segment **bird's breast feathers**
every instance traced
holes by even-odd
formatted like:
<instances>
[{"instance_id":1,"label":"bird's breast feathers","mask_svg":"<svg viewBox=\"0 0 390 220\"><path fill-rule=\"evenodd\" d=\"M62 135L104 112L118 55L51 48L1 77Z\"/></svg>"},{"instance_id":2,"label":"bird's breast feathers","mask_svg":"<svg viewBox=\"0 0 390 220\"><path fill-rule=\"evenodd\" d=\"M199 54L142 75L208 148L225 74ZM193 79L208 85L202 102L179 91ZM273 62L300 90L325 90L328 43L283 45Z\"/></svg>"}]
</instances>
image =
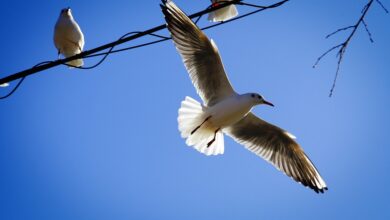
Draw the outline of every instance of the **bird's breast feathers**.
<instances>
[{"instance_id":1,"label":"bird's breast feathers","mask_svg":"<svg viewBox=\"0 0 390 220\"><path fill-rule=\"evenodd\" d=\"M60 21L56 24L55 31L55 37L54 37L56 42L59 42L59 44L66 44L70 42L77 45L82 51L84 44L84 38L82 33L79 27L75 21L70 20L66 20L64 21Z\"/></svg>"},{"instance_id":2,"label":"bird's breast feathers","mask_svg":"<svg viewBox=\"0 0 390 220\"><path fill-rule=\"evenodd\" d=\"M250 112L253 106L253 102L250 100L240 96L241 95L234 95L219 102L213 106L209 107L208 111L211 116L210 120L213 125L217 127L225 127L233 124L237 122Z\"/></svg>"}]
</instances>

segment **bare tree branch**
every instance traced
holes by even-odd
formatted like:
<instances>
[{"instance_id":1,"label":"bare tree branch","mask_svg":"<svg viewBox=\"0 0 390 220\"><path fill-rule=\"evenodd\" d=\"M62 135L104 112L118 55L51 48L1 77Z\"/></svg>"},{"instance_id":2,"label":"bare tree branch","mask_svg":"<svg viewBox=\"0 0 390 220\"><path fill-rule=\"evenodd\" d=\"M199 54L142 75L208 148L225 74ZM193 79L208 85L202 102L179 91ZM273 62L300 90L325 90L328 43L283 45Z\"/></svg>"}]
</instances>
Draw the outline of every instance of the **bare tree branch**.
<instances>
[{"instance_id":1,"label":"bare tree branch","mask_svg":"<svg viewBox=\"0 0 390 220\"><path fill-rule=\"evenodd\" d=\"M341 31L343 31L347 30L351 28L353 28L356 26L346 26L348 27L340 28L337 30L329 34L325 37L326 39L332 36Z\"/></svg>"},{"instance_id":2,"label":"bare tree branch","mask_svg":"<svg viewBox=\"0 0 390 220\"><path fill-rule=\"evenodd\" d=\"M362 22L364 25L366 31L369 37L370 42L372 43L375 41L373 41L371 32L370 32L366 23L364 19L363 18Z\"/></svg>"},{"instance_id":3,"label":"bare tree branch","mask_svg":"<svg viewBox=\"0 0 390 220\"><path fill-rule=\"evenodd\" d=\"M338 29L325 37L328 38L333 35L342 31L345 31L351 29L353 30L351 32L344 42L331 48L320 56L318 58L313 66L314 69L324 57L329 53L334 50L338 49L337 55L338 59L336 71L332 86L330 90L329 98L330 97L331 97L334 91L342 62L347 48L351 40L355 34L358 28L363 24L364 28L368 35L371 42L373 42L372 35L368 28L367 24L364 19L371 6L374 1L374 0L369 0L363 8L361 14L361 15L357 22L353 25ZM379 0L375 0L387 13L388 12L386 8L384 6Z\"/></svg>"},{"instance_id":4,"label":"bare tree branch","mask_svg":"<svg viewBox=\"0 0 390 220\"><path fill-rule=\"evenodd\" d=\"M384 6L380 0L376 0L376 1L382 8L386 13L390 13L389 12L385 6Z\"/></svg>"}]
</instances>

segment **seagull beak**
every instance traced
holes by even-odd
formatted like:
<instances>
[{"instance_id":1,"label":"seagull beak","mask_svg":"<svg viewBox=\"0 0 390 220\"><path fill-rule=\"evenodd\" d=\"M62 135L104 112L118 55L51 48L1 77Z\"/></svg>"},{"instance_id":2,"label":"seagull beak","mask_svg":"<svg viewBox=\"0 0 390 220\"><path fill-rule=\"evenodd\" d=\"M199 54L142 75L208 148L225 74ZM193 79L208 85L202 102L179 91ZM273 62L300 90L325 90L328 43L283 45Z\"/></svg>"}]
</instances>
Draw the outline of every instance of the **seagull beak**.
<instances>
[{"instance_id":1,"label":"seagull beak","mask_svg":"<svg viewBox=\"0 0 390 220\"><path fill-rule=\"evenodd\" d=\"M270 106L274 107L275 106L271 103L265 100L263 100L263 103Z\"/></svg>"}]
</instances>

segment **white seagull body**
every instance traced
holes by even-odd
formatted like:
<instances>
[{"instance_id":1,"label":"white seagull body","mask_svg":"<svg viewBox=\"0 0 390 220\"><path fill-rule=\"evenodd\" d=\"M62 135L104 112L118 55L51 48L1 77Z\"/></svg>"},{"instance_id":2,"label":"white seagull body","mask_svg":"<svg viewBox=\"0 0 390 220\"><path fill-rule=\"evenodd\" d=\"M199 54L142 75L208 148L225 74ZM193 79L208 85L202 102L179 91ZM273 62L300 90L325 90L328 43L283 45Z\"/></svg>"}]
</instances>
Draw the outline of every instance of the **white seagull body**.
<instances>
[{"instance_id":1,"label":"white seagull body","mask_svg":"<svg viewBox=\"0 0 390 220\"><path fill-rule=\"evenodd\" d=\"M84 36L79 26L72 16L71 9L67 8L62 10L58 19L55 26L54 37L54 44L58 51L58 54L62 54L65 58L73 56L82 52L84 47ZM83 66L83 59L76 59L78 60L73 60L67 63L71 67L79 67Z\"/></svg>"},{"instance_id":2,"label":"white seagull body","mask_svg":"<svg viewBox=\"0 0 390 220\"><path fill-rule=\"evenodd\" d=\"M230 5L209 13L208 18L209 21L216 22L220 22L228 20L233 18L237 16L238 14L238 12L235 5L233 4ZM216 6L221 2L231 1L233 0L211 0L212 4L212 6Z\"/></svg>"},{"instance_id":3,"label":"white seagull body","mask_svg":"<svg viewBox=\"0 0 390 220\"><path fill-rule=\"evenodd\" d=\"M294 137L282 129L266 122L254 115L251 110L255 105L264 104L272 105L256 93L238 94L234 91L227 77L217 48L213 41L208 39L206 35L171 1L166 1L162 8L168 27L176 47L181 56L192 81L204 103L203 105L190 97L186 97L179 110L178 122L181 136L186 139L186 144L193 147L198 151L207 155L216 155L224 153L224 141L223 132L254 153L269 162L290 177L317 192L324 192L327 188L326 184L313 164L305 154L301 147L293 140Z\"/></svg>"},{"instance_id":4,"label":"white seagull body","mask_svg":"<svg viewBox=\"0 0 390 220\"><path fill-rule=\"evenodd\" d=\"M9 83L3 83L5 84L0 84L0 87L4 88L9 86Z\"/></svg>"}]
</instances>

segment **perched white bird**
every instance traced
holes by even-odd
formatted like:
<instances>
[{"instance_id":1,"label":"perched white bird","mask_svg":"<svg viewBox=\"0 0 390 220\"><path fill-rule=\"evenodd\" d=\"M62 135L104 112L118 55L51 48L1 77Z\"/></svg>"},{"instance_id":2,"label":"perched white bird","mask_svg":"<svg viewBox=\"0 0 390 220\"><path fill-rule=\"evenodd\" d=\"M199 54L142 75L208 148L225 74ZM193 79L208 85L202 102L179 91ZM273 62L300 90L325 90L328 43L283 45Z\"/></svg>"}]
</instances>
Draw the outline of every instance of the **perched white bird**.
<instances>
[{"instance_id":1,"label":"perched white bird","mask_svg":"<svg viewBox=\"0 0 390 220\"><path fill-rule=\"evenodd\" d=\"M251 151L272 164L278 169L302 184L309 187L317 192L324 192L327 188L326 184L313 164L298 144L293 140L294 136L283 130L255 116L250 110L255 106L261 104L273 105L257 93L237 94L233 89L227 77L217 48L214 42L208 38L172 1L167 1L162 8L168 27L175 45L181 56L192 81L204 103L203 105L190 97L186 97L179 110L178 122L181 136L186 139L187 145L192 146L201 153L208 155L224 154L224 141L223 132Z\"/></svg>"},{"instance_id":2,"label":"perched white bird","mask_svg":"<svg viewBox=\"0 0 390 220\"><path fill-rule=\"evenodd\" d=\"M9 86L9 83L3 83L5 84L0 84L0 87L4 88Z\"/></svg>"},{"instance_id":3,"label":"perched white bird","mask_svg":"<svg viewBox=\"0 0 390 220\"><path fill-rule=\"evenodd\" d=\"M62 9L59 17L56 23L54 33L54 44L58 51L58 55L62 54L65 58L73 56L82 52L84 47L84 36L78 24L74 19L70 8L65 8L67 9ZM79 67L83 65L83 59L77 59L66 63L71 66Z\"/></svg>"},{"instance_id":4,"label":"perched white bird","mask_svg":"<svg viewBox=\"0 0 390 220\"><path fill-rule=\"evenodd\" d=\"M219 22L228 20L233 18L237 16L238 14L238 12L235 5L233 4L230 5L209 13L208 18L209 21L215 22ZM211 0L212 4L213 7L217 6L221 3L219 2L233 1L231 0Z\"/></svg>"}]
</instances>

